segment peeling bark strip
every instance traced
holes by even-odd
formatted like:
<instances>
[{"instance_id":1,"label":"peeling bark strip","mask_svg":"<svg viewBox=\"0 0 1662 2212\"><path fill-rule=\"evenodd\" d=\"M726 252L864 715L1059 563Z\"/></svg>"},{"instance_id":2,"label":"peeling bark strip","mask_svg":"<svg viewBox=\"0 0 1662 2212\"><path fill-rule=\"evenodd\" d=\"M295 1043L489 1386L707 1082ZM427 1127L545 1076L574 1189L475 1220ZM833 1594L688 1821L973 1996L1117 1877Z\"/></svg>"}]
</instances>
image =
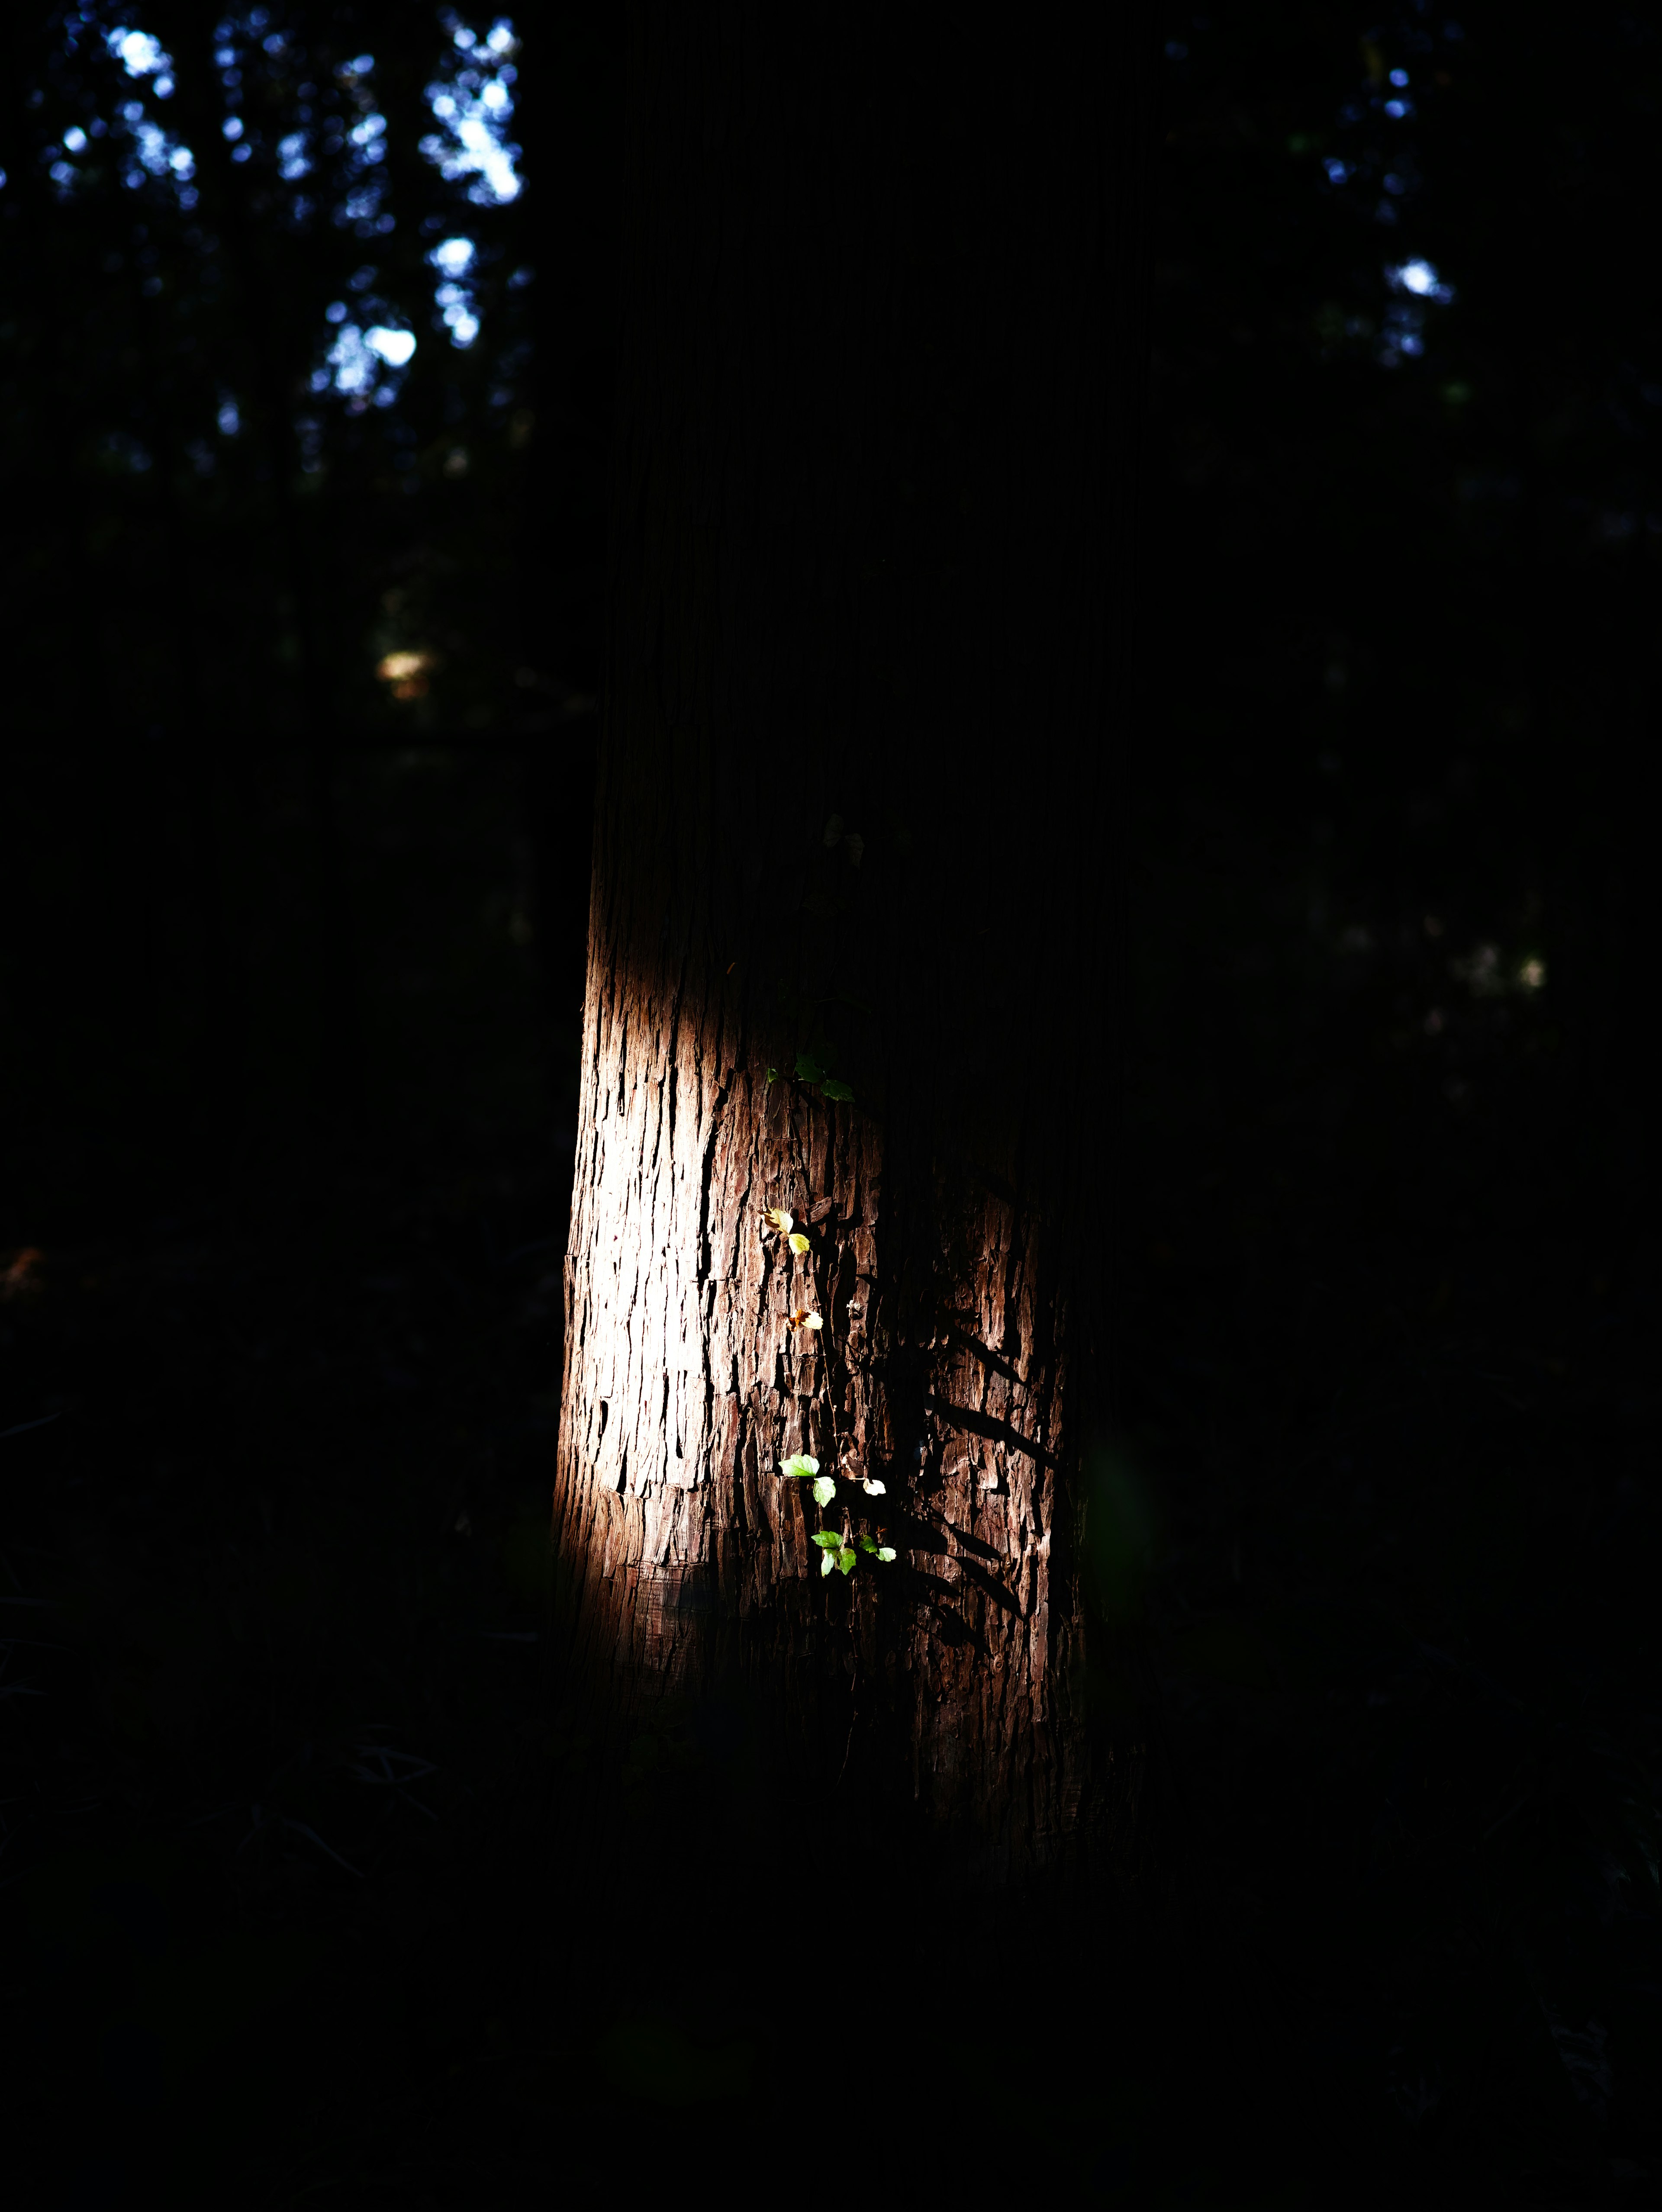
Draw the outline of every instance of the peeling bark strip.
<instances>
[{"instance_id":1,"label":"peeling bark strip","mask_svg":"<svg viewBox=\"0 0 1662 2212\"><path fill-rule=\"evenodd\" d=\"M1111 672L1123 659L1137 286L1125 278L1123 100L1100 52L977 50L925 24L910 56L887 15L806 27L798 11L740 6L719 12L648 6L633 25L608 696L598 778L580 1134L567 1270L566 1369L554 1508L575 1653L590 1679L630 1709L740 1679L828 1780L917 1806L972 1836L995 1869L1038 1863L1127 1786L1087 1744L1079 1707L1085 1632L1074 1565L1077 1462L1102 1404L1105 1152L1111 1147ZM815 1530L883 1525L900 1559L824 1577ZM840 1479L827 1508L776 1469L799 1450ZM800 1256L763 1219L776 1206L809 1235Z\"/></svg>"}]
</instances>

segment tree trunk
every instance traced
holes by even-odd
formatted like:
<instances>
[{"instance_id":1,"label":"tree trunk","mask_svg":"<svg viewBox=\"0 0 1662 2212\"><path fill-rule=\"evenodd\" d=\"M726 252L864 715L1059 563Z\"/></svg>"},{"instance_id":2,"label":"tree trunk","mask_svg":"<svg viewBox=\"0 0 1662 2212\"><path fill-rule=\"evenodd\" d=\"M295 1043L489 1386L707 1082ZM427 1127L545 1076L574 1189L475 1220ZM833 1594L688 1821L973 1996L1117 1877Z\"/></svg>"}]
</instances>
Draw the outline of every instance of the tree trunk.
<instances>
[{"instance_id":1,"label":"tree trunk","mask_svg":"<svg viewBox=\"0 0 1662 2212\"><path fill-rule=\"evenodd\" d=\"M575 1668L640 1726L713 1698L739 1700L776 1771L797 1765L885 1818L910 1803L982 1880L1054 1863L1132 1802L1137 1759L1087 1727L1081 1522L1084 1464L1107 1419L1109 1212L1103 1196L1114 1146L1116 702L1123 693L1140 337L1137 100L1097 46L983 43L957 21L645 7L631 36L607 697L598 775L580 1133L567 1269L567 1334L554 1523ZM781 1462L802 1452L837 1483L825 1510ZM852 1571L813 1540L847 1533ZM806 1254L764 1218L788 1210Z\"/></svg>"}]
</instances>

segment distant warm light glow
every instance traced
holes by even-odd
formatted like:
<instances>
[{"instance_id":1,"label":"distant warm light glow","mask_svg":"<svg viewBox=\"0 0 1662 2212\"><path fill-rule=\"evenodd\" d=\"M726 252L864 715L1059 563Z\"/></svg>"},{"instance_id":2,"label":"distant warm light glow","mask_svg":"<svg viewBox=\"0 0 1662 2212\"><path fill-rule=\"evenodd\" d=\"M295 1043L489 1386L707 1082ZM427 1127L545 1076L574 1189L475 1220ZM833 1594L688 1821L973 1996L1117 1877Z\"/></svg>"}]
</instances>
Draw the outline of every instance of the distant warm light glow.
<instances>
[{"instance_id":1,"label":"distant warm light glow","mask_svg":"<svg viewBox=\"0 0 1662 2212\"><path fill-rule=\"evenodd\" d=\"M412 700L426 694L429 675L435 664L435 656L424 650L399 650L386 654L377 665L376 676L390 686L393 698L403 701Z\"/></svg>"},{"instance_id":2,"label":"distant warm light glow","mask_svg":"<svg viewBox=\"0 0 1662 2212\"><path fill-rule=\"evenodd\" d=\"M1541 988L1546 981L1546 969L1543 962L1537 957L1528 957L1521 963L1518 970L1518 981L1524 989L1532 991Z\"/></svg>"},{"instance_id":3,"label":"distant warm light glow","mask_svg":"<svg viewBox=\"0 0 1662 2212\"><path fill-rule=\"evenodd\" d=\"M39 1270L44 1255L39 1248L26 1247L15 1253L0 1271L0 1297L9 1300L28 1294L39 1288Z\"/></svg>"}]
</instances>

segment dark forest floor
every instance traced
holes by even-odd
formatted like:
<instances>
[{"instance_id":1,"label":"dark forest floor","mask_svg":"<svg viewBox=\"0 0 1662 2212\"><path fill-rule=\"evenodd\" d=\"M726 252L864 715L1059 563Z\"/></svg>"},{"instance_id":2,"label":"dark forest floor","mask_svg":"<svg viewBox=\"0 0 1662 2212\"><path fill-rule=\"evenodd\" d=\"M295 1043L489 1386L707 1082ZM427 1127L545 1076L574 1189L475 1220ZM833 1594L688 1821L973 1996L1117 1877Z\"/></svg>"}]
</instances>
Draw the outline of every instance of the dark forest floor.
<instances>
[{"instance_id":1,"label":"dark forest floor","mask_svg":"<svg viewBox=\"0 0 1662 2212\"><path fill-rule=\"evenodd\" d=\"M32 2203L508 2203L656 2159L755 2160L758 2188L830 2172L1057 2187L1131 2205L1648 2202L1662 2173L1662 2048L1652 1293L1606 1175L1568 1159L1547 997L1488 988L1472 931L1433 938L1417 906L1312 917L1302 858L1246 850L1237 820L1167 823L1141 902L1143 1076L1131 1101L1124 1457L1155 1533L1148 1628L1160 1689L1152 1792L1165 1873L1129 1951L1033 1915L1020 1942L951 1912L880 1929L857 1875L727 1862L685 1825L728 1785L718 1746L696 1778L654 1767L655 1745L595 1746L567 1718L545 1632L568 1152L530 1129L456 1120L351 1170L271 1150L223 1191L136 1229L6 1255L3 1462L0 1936L9 2104L33 2121Z\"/></svg>"}]
</instances>

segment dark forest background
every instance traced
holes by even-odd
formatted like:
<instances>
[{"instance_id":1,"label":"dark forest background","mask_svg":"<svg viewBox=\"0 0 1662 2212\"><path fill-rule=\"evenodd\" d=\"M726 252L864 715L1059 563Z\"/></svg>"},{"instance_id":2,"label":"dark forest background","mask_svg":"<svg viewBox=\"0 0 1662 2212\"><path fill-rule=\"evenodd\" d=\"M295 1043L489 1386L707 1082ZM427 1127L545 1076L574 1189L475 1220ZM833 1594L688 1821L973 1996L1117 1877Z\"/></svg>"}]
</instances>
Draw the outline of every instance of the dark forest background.
<instances>
[{"instance_id":1,"label":"dark forest background","mask_svg":"<svg viewBox=\"0 0 1662 2212\"><path fill-rule=\"evenodd\" d=\"M596 1972L563 1810L595 1784L646 1838L670 1769L721 1804L752 1788L741 1746L585 1740L545 1638L563 1226L575 1115L593 752L600 688L623 29L610 11L533 4L502 21L399 4L207 10L180 0L130 16L98 5L19 18L0 106L5 734L0 784L0 1974L11 2092L40 2119L37 2203L236 2189L251 2202L486 2203L605 2166L608 2139L670 2147L777 2111L780 2021L873 1994L884 1960L929 2027L822 2107L787 2100L804 2154L953 2160L1129 2203L1645 2200L1662 2169L1653 1027L1662 338L1649 256L1662 53L1647 10L1240 6L1166 15L1141 66L1158 79L1153 240L1141 743L1125 769L1135 1012L1116 1184L1125 1313L1118 1594L1160 1690L1135 1969L1077 1967L1050 1941L1051 2052L999 2124L963 2104L1025 1971L843 1900L861 1936L830 1966L813 1894L782 1889L782 1952L707 1918ZM983 2007L967 2048L954 2023L959 1972Z\"/></svg>"}]
</instances>

